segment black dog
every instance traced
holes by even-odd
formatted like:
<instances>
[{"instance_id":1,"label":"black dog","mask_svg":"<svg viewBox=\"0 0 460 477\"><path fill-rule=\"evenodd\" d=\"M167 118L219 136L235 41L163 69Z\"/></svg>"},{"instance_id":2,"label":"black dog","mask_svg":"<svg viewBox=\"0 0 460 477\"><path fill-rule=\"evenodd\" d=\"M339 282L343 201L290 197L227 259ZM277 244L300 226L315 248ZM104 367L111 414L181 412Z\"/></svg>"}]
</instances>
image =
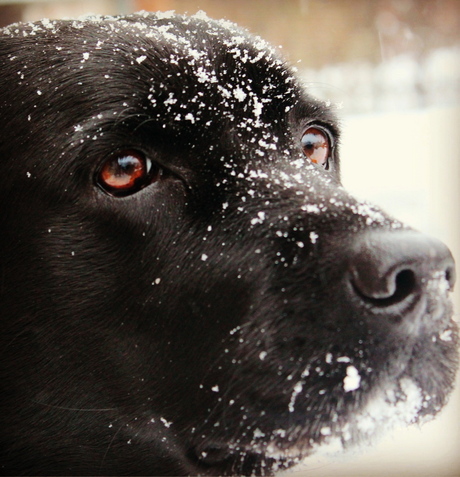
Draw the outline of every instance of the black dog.
<instances>
[{"instance_id":1,"label":"black dog","mask_svg":"<svg viewBox=\"0 0 460 477\"><path fill-rule=\"evenodd\" d=\"M387 421L414 422L433 415L443 406L452 387L457 362L457 333L447 295L454 282L454 264L447 247L406 228L374 207L350 197L339 184L338 129L334 116L324 105L307 97L290 71L271 48L227 22L214 22L201 15L190 18L166 14L139 14L134 16L12 25L0 35L1 217L0 468L4 474L269 474L300 461L320 445L337 438L345 446L370 437Z\"/></svg>"}]
</instances>

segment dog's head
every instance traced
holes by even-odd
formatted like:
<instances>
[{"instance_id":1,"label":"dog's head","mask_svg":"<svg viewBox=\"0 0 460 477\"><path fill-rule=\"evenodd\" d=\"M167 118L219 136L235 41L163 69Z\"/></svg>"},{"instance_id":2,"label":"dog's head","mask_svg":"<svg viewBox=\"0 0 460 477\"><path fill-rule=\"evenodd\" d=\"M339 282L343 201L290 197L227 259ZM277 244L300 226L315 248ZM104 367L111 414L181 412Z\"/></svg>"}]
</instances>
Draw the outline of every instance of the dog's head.
<instances>
[{"instance_id":1,"label":"dog's head","mask_svg":"<svg viewBox=\"0 0 460 477\"><path fill-rule=\"evenodd\" d=\"M214 22L200 15L190 18L167 14L140 14L117 19L106 18L13 25L0 35L0 87L1 307L3 315L1 338L1 465L8 471L55 473L203 473L268 473L297 462L321 444L337 438L345 445L370 436L387 421L413 422L435 414L444 404L455 377L457 333L447 295L454 283L454 262L445 246L410 230L375 207L352 198L339 184L338 125L330 109L307 95L292 72L268 45L226 22Z\"/></svg>"}]
</instances>

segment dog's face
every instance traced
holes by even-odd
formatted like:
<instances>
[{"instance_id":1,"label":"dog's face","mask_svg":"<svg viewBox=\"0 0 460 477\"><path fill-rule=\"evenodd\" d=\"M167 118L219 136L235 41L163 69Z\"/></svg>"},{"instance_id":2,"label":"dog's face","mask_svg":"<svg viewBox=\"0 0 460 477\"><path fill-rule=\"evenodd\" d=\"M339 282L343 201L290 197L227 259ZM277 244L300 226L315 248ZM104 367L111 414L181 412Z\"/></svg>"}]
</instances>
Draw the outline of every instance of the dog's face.
<instances>
[{"instance_id":1,"label":"dog's face","mask_svg":"<svg viewBox=\"0 0 460 477\"><path fill-rule=\"evenodd\" d=\"M299 461L319 445L337 438L346 446L371 435L387 421L413 422L434 415L444 405L455 375L457 335L447 295L454 282L453 260L444 245L411 231L372 205L355 200L339 185L338 128L331 110L307 96L290 70L265 43L226 23L204 18L146 14L117 19L95 19L16 25L3 30L0 37L1 85L0 89L1 305L2 312L1 359L0 465L5 473L58 474L236 474L269 473Z\"/></svg>"}]
</instances>

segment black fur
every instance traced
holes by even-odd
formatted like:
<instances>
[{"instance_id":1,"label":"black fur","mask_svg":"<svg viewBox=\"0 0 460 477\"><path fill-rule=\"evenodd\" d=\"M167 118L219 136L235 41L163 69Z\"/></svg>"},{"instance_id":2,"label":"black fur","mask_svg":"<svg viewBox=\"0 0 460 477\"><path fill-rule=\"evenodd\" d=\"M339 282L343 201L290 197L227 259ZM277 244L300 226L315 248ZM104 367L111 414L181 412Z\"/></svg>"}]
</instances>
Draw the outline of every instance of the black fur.
<instances>
[{"instance_id":1,"label":"black fur","mask_svg":"<svg viewBox=\"0 0 460 477\"><path fill-rule=\"evenodd\" d=\"M122 18L97 18L10 26L0 32L0 205L0 308L2 312L0 347L0 468L3 474L96 475L268 474L296 463L335 437L345 445L370 437L383 421L411 422L435 414L444 404L455 377L457 336L446 291L454 282L452 257L443 245L418 235L373 206L355 200L339 185L338 125L330 108L308 97L293 74L269 46L227 22L214 22L201 15L190 18L165 14L140 14ZM100 169L115 152L130 150L148 156L158 174L134 191L118 196L101 184ZM332 142L327 169L310 163L300 147L303 133L311 126L322 129ZM377 415L367 404L382 404Z\"/></svg>"}]
</instances>

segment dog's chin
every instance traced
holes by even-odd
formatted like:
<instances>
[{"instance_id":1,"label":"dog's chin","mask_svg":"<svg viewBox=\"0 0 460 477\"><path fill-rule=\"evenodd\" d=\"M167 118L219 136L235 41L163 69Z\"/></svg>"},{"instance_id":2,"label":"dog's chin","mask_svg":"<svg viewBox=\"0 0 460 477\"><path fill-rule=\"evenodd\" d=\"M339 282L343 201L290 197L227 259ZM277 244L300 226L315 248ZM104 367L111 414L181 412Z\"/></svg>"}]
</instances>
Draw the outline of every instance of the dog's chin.
<instances>
[{"instance_id":1,"label":"dog's chin","mask_svg":"<svg viewBox=\"0 0 460 477\"><path fill-rule=\"evenodd\" d=\"M320 426L318 434L315 439L310 436L304 437L304 432L294 430L290 436L281 440L275 440L267 444L264 450L265 458L274 463L272 470L304 464L304 459L318 452L328 455L336 455L365 444L369 445L374 443L387 432L415 423L432 419L438 410L433 409L431 414L426 412L427 403L428 401L422 390L414 380L408 377L401 377L398 381L387 383L370 396L363 408L350 415L347 421L340 423L328 423ZM296 443L286 447L286 438Z\"/></svg>"},{"instance_id":2,"label":"dog's chin","mask_svg":"<svg viewBox=\"0 0 460 477\"><path fill-rule=\"evenodd\" d=\"M240 475L247 475L245 469L257 469L263 475L271 474L303 463L304 459L318 452L329 454L341 453L363 444L370 445L390 430L416 423L423 423L432 419L442 407L439 401L435 403L429 394L424 391L415 380L408 376L404 375L397 379L383 384L370 395L361 409L350 412L346 421L308 423L304 425L298 424L277 429L268 436L257 428L254 434L254 439L246 445L240 441L223 444L215 443L201 449L197 459L204 468L208 468L211 474L217 473L224 475L234 474L236 469ZM312 433L312 427L317 431ZM354 403L350 403L352 408Z\"/></svg>"},{"instance_id":3,"label":"dog's chin","mask_svg":"<svg viewBox=\"0 0 460 477\"><path fill-rule=\"evenodd\" d=\"M451 347L445 370L445 374L433 369L429 358L424 360L420 358L418 346L399 376L388 376L379 380L379 384L372 389L362 393L357 390L356 396L345 405L346 410L341 419L336 412L332 411L330 420L309 423L302 428L298 426L276 435L280 438L274 439L265 446L264 453L267 458L281 462L283 466L290 466L302 463L305 458L319 451L326 454L338 454L364 445L369 447L389 432L415 424L421 425L434 419L446 404L452 390L457 367L457 356ZM456 334L456 328L451 331Z\"/></svg>"},{"instance_id":4,"label":"dog's chin","mask_svg":"<svg viewBox=\"0 0 460 477\"><path fill-rule=\"evenodd\" d=\"M384 367L375 380L360 382L356 374L351 373L332 390L321 397L316 404L316 413L311 414L311 400L302 395L304 390L295 388L288 405L289 412L279 413L267 410L264 419L266 425L269 419L276 423L274 427L264 427L262 422L250 430L251 438L242 436L210 442L195 449L196 462L210 473L246 475L245 469L256 469L264 476L302 463L305 458L319 451L326 454L343 452L362 445L370 445L390 431L413 424L422 424L433 419L446 403L454 383L458 362L457 348L458 330L453 322L444 333L428 335L416 343L405 357L399 356L399 362Z\"/></svg>"}]
</instances>

